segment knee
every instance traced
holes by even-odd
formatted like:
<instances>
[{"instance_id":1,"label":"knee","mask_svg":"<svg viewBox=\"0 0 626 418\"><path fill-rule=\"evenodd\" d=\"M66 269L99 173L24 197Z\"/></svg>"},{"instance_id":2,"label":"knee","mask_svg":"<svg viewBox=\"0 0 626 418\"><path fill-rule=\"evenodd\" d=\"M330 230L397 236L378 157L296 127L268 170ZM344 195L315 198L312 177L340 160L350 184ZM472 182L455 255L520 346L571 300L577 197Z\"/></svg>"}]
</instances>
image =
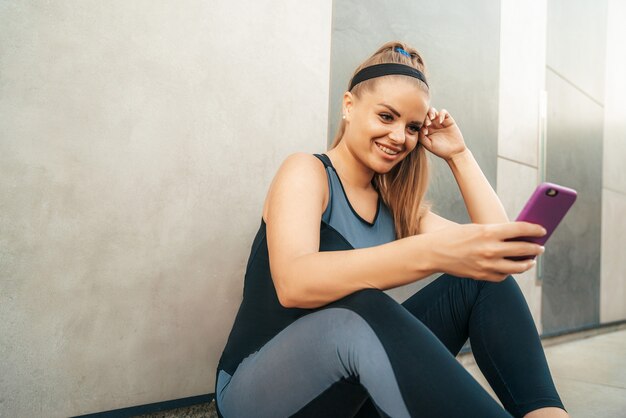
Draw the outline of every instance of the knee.
<instances>
[{"instance_id":1,"label":"knee","mask_svg":"<svg viewBox=\"0 0 626 418\"><path fill-rule=\"evenodd\" d=\"M523 296L522 292L516 280L512 275L508 275L504 280L496 282L485 281L481 281L481 289L490 294L494 293L519 296Z\"/></svg>"},{"instance_id":2,"label":"knee","mask_svg":"<svg viewBox=\"0 0 626 418\"><path fill-rule=\"evenodd\" d=\"M345 297L346 301L351 301L365 303L393 303L396 301L388 295L383 291L379 289L371 288L365 288L357 291Z\"/></svg>"},{"instance_id":3,"label":"knee","mask_svg":"<svg viewBox=\"0 0 626 418\"><path fill-rule=\"evenodd\" d=\"M349 344L353 345L362 340L368 340L373 334L372 329L365 318L358 313L350 309L344 308L329 308L318 314L325 317L326 326L322 328L322 339L328 343L339 346L345 344Z\"/></svg>"},{"instance_id":4,"label":"knee","mask_svg":"<svg viewBox=\"0 0 626 418\"><path fill-rule=\"evenodd\" d=\"M450 274L444 274L458 281L462 282L468 286L474 286L480 288L487 286L494 286L501 285L504 287L512 286L516 286L517 283L512 275L508 275L503 279L499 281L481 280L467 277L448 275Z\"/></svg>"},{"instance_id":5,"label":"knee","mask_svg":"<svg viewBox=\"0 0 626 418\"><path fill-rule=\"evenodd\" d=\"M372 314L383 314L390 316L394 314L400 314L403 309L400 303L380 289L369 288L362 289L351 294L338 301L339 306L343 306L358 312L361 316L368 317Z\"/></svg>"},{"instance_id":6,"label":"knee","mask_svg":"<svg viewBox=\"0 0 626 418\"><path fill-rule=\"evenodd\" d=\"M502 286L503 289L506 289L513 292L521 294L521 290L516 279L511 275L508 275L503 281L499 282Z\"/></svg>"},{"instance_id":7,"label":"knee","mask_svg":"<svg viewBox=\"0 0 626 418\"><path fill-rule=\"evenodd\" d=\"M499 286L503 288L508 287L517 287L517 283L515 279L512 275L507 275L503 280L499 281L481 281L483 284L483 286Z\"/></svg>"},{"instance_id":8,"label":"knee","mask_svg":"<svg viewBox=\"0 0 626 418\"><path fill-rule=\"evenodd\" d=\"M385 323L385 324L397 322L401 322L408 318L414 318L402 305L382 290L369 288L359 290L336 301L326 306L328 307L345 308L352 311L360 316L368 323Z\"/></svg>"}]
</instances>

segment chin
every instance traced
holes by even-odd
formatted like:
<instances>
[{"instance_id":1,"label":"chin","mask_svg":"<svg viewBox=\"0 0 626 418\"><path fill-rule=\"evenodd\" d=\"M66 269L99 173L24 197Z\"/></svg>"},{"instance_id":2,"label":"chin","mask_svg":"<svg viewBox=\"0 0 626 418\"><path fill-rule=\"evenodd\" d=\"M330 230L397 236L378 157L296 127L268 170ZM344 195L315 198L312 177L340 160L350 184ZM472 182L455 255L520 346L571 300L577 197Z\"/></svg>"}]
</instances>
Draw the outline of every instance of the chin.
<instances>
[{"instance_id":1,"label":"chin","mask_svg":"<svg viewBox=\"0 0 626 418\"><path fill-rule=\"evenodd\" d=\"M405 157L401 157L396 161L384 163L378 162L375 167L373 167L374 171L378 174L385 174L391 171L395 167L403 161Z\"/></svg>"}]
</instances>

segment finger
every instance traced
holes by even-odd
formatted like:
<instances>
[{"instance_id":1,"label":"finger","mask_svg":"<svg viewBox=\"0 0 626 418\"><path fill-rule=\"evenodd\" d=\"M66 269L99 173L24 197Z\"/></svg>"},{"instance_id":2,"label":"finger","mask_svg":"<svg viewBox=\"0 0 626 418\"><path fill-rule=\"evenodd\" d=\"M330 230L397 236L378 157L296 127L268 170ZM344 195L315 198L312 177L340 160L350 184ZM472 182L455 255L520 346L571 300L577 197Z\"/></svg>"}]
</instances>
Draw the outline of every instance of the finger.
<instances>
[{"instance_id":1,"label":"finger","mask_svg":"<svg viewBox=\"0 0 626 418\"><path fill-rule=\"evenodd\" d=\"M517 274L522 273L526 271L536 265L536 260L531 260L515 261L506 259L502 259L494 263L494 270L502 274Z\"/></svg>"},{"instance_id":2,"label":"finger","mask_svg":"<svg viewBox=\"0 0 626 418\"><path fill-rule=\"evenodd\" d=\"M515 240L516 238L531 237L541 237L547 234L544 227L540 225L523 221L515 221L495 226L502 240Z\"/></svg>"},{"instance_id":3,"label":"finger","mask_svg":"<svg viewBox=\"0 0 626 418\"><path fill-rule=\"evenodd\" d=\"M545 235L547 234L547 230L541 225L540 224L523 221L519 221L514 223L521 224L524 229L528 231L528 233L532 236L536 236L540 237Z\"/></svg>"},{"instance_id":4,"label":"finger","mask_svg":"<svg viewBox=\"0 0 626 418\"><path fill-rule=\"evenodd\" d=\"M429 107L427 113L425 117L425 120L429 120L433 111L433 108L431 107Z\"/></svg>"},{"instance_id":5,"label":"finger","mask_svg":"<svg viewBox=\"0 0 626 418\"><path fill-rule=\"evenodd\" d=\"M450 114L451 113L446 113L446 114L443 125L450 126L456 124L456 123L454 119Z\"/></svg>"},{"instance_id":6,"label":"finger","mask_svg":"<svg viewBox=\"0 0 626 418\"><path fill-rule=\"evenodd\" d=\"M437 112L436 108L432 107L431 107L429 111L429 118L432 120L434 120L437 114Z\"/></svg>"},{"instance_id":7,"label":"finger","mask_svg":"<svg viewBox=\"0 0 626 418\"><path fill-rule=\"evenodd\" d=\"M545 252L545 247L541 245L524 241L510 241L507 245L505 252L506 256L539 256Z\"/></svg>"},{"instance_id":8,"label":"finger","mask_svg":"<svg viewBox=\"0 0 626 418\"><path fill-rule=\"evenodd\" d=\"M427 149L427 150L431 150L432 148L432 140L428 137L424 136L421 140L420 142L422 143L423 147Z\"/></svg>"},{"instance_id":9,"label":"finger","mask_svg":"<svg viewBox=\"0 0 626 418\"><path fill-rule=\"evenodd\" d=\"M443 109L439 112L439 123L442 124L445 118L449 116L447 110Z\"/></svg>"}]
</instances>

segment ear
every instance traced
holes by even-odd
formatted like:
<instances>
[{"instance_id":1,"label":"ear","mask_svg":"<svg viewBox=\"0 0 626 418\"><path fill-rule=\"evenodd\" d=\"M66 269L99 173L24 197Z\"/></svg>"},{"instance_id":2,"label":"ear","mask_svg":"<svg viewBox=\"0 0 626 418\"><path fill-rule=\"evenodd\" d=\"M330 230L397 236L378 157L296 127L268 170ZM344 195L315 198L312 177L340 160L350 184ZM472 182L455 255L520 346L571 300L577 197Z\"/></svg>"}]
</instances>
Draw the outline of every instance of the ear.
<instances>
[{"instance_id":1,"label":"ear","mask_svg":"<svg viewBox=\"0 0 626 418\"><path fill-rule=\"evenodd\" d=\"M350 117L354 104L354 97L351 92L347 91L346 91L343 96L342 105L342 115L345 116L345 120L347 123L350 119Z\"/></svg>"}]
</instances>

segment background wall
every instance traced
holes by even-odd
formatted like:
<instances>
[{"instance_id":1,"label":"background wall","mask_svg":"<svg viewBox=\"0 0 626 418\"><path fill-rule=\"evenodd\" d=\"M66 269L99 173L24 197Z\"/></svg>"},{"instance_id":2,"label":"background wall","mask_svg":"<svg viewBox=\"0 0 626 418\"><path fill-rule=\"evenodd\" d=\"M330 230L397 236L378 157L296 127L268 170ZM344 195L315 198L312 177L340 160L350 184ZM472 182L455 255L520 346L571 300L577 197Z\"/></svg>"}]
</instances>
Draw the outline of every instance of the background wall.
<instances>
[{"instance_id":1,"label":"background wall","mask_svg":"<svg viewBox=\"0 0 626 418\"><path fill-rule=\"evenodd\" d=\"M548 4L547 15L548 22L546 42L547 48L546 67L547 117L546 176L547 181L568 185L579 191L575 205L545 254L545 276L543 291L543 326L545 332L556 332L599 323L601 228L604 87L607 2L551 0ZM584 32L577 29L584 26ZM572 303L577 307L571 310Z\"/></svg>"},{"instance_id":2,"label":"background wall","mask_svg":"<svg viewBox=\"0 0 626 418\"><path fill-rule=\"evenodd\" d=\"M602 229L601 252L600 317L600 323L607 323L626 319L626 260L623 241L626 234L626 170L624 163L626 156L626 80L623 76L626 71L626 49L624 45L626 38L626 27L623 23L626 19L626 2L618 0L608 0L607 15L606 56L604 95L604 120L602 180Z\"/></svg>"},{"instance_id":3,"label":"background wall","mask_svg":"<svg viewBox=\"0 0 626 418\"><path fill-rule=\"evenodd\" d=\"M545 129L545 118L542 118L542 104L545 100L544 90L545 80L545 48L547 8L546 0L519 2L511 0L501 0L498 122L497 163L497 184L493 185L504 206L510 221L515 219L538 184L543 181L540 168L545 161L541 152ZM537 271L546 256L545 252L538 260L537 266L521 274L514 276L525 296L540 334L542 331L542 283L537 276Z\"/></svg>"},{"instance_id":4,"label":"background wall","mask_svg":"<svg viewBox=\"0 0 626 418\"><path fill-rule=\"evenodd\" d=\"M50 2L0 1L0 299L0 416L70 416L214 392L215 367L241 299L243 270L252 240L261 220L262 205L268 185L282 159L294 151L319 152L326 144L331 12L331 2L254 1L108 2L91 0Z\"/></svg>"},{"instance_id":5,"label":"background wall","mask_svg":"<svg viewBox=\"0 0 626 418\"><path fill-rule=\"evenodd\" d=\"M0 339L0 416L69 416L213 393L215 368L241 299L244 270L268 186L281 161L293 151L318 152L326 149L338 123L340 98L354 67L385 41L402 38L422 51L429 68L434 107L449 109L462 128L466 141L513 220L541 178L578 188L580 199L552 239L538 267L517 277L541 333L549 334L626 319L626 262L622 253L626 211L626 124L626 54L624 50L626 7L618 0L600 2L541 0L523 3L506 0L423 2L396 0L384 3L331 0L309 4L288 0L248 2L186 0L182 2L0 1ZM449 167L433 156L433 180L429 193L437 212L458 222L470 221ZM400 301L436 276L388 292Z\"/></svg>"}]
</instances>

